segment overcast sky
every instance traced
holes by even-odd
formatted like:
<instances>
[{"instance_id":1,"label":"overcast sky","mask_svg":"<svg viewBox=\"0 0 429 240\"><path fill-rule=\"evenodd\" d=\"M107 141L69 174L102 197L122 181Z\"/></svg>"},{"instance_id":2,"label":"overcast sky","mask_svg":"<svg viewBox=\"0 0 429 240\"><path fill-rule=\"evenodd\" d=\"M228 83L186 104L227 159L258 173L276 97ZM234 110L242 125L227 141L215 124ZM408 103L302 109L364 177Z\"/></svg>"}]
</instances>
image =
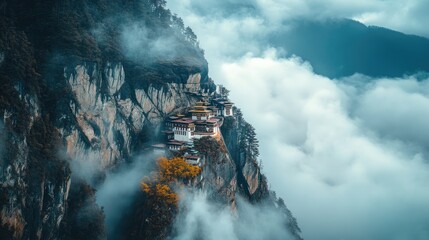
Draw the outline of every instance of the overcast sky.
<instances>
[{"instance_id":1,"label":"overcast sky","mask_svg":"<svg viewBox=\"0 0 429 240\"><path fill-rule=\"evenodd\" d=\"M369 0L356 1L324 0L253 0L246 2L235 0L202 1L194 0L169 0L168 7L178 14L196 33L209 61L210 73L217 83L221 83L231 90L231 99L242 109L246 119L255 126L259 137L264 170L271 187L282 197L297 218L306 240L398 239L429 239L429 156L427 151L429 144L429 78L418 82L414 76L398 79L372 79L359 75L343 79L331 79L314 74L310 64L303 62L298 58L283 59L281 52L288 49L272 49L269 44L260 44L265 34L300 18L322 19L329 18L351 18L369 25L377 25L404 32L428 37L429 1Z\"/></svg>"}]
</instances>

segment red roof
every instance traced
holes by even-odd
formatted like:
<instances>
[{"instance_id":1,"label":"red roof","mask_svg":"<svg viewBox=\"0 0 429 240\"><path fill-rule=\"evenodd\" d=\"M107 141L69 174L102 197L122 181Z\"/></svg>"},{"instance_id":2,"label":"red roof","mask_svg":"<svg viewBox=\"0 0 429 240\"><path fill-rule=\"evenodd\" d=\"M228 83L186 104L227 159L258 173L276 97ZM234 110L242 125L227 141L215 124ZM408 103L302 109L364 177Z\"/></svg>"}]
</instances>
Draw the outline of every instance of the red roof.
<instances>
[{"instance_id":1,"label":"red roof","mask_svg":"<svg viewBox=\"0 0 429 240\"><path fill-rule=\"evenodd\" d=\"M185 144L187 142L177 141L169 141L168 140L167 145L177 145L181 146Z\"/></svg>"},{"instance_id":2,"label":"red roof","mask_svg":"<svg viewBox=\"0 0 429 240\"><path fill-rule=\"evenodd\" d=\"M173 123L188 124L195 122L191 119L187 118L183 118L181 119L174 120L170 121Z\"/></svg>"},{"instance_id":3,"label":"red roof","mask_svg":"<svg viewBox=\"0 0 429 240\"><path fill-rule=\"evenodd\" d=\"M219 120L220 119L212 118L206 121L209 123L217 123Z\"/></svg>"}]
</instances>

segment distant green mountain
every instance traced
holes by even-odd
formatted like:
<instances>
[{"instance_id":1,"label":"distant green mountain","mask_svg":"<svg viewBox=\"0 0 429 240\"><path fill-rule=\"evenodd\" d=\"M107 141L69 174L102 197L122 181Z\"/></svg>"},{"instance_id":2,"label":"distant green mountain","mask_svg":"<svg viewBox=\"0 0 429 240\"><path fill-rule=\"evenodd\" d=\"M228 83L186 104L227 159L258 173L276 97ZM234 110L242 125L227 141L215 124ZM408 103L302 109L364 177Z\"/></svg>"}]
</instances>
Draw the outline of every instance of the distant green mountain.
<instances>
[{"instance_id":1,"label":"distant green mountain","mask_svg":"<svg viewBox=\"0 0 429 240\"><path fill-rule=\"evenodd\" d=\"M285 27L284 30L273 33L269 38L270 43L276 47L280 47L286 50L288 55L297 55L311 63L316 73L333 78L337 78L351 75L355 73L361 73L369 76L378 77L398 77L409 74L413 74L420 71L429 71L429 39L417 36L405 34L384 28L365 25L356 21L345 19L338 19L336 20L329 20L320 22L316 21L296 21L291 29Z\"/></svg>"}]
</instances>

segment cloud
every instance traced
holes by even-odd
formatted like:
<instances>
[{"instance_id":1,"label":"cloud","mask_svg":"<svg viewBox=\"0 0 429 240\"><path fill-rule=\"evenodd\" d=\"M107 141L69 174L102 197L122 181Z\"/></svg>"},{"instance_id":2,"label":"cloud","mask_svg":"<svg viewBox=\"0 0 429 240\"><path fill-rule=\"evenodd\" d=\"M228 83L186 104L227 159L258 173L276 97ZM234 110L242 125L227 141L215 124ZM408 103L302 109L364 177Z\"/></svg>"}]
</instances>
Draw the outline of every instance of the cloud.
<instances>
[{"instance_id":1,"label":"cloud","mask_svg":"<svg viewBox=\"0 0 429 240\"><path fill-rule=\"evenodd\" d=\"M353 114L362 124L371 129L384 138L401 141L409 145L409 147L418 147L417 151L426 152L429 146L429 131L425 125L429 120L429 80L418 81L415 77L410 77L405 79L379 79L376 84L362 93L354 98L359 100L354 109L349 109ZM353 77L358 81L360 76Z\"/></svg>"},{"instance_id":2,"label":"cloud","mask_svg":"<svg viewBox=\"0 0 429 240\"><path fill-rule=\"evenodd\" d=\"M402 79L372 79L357 75L343 80L334 80L313 74L310 65L297 58L278 59L274 50L270 50L262 57L247 56L238 61L222 65L222 75L231 93L232 100L242 108L245 116L255 127L259 136L264 169L272 188L288 201L288 206L298 219L305 239L425 239L429 238L429 193L426 188L429 177L429 160L425 151L429 139L425 129L429 99L428 86L429 78L419 80L413 76Z\"/></svg>"},{"instance_id":3,"label":"cloud","mask_svg":"<svg viewBox=\"0 0 429 240\"><path fill-rule=\"evenodd\" d=\"M407 1L379 1L378 7L370 11L356 12L351 18L362 22L369 25L377 25L389 28L410 34L422 35L429 38L429 30L422 24L429 21L429 16L424 9L429 9L429 2L420 0L409 0Z\"/></svg>"},{"instance_id":4,"label":"cloud","mask_svg":"<svg viewBox=\"0 0 429 240\"><path fill-rule=\"evenodd\" d=\"M181 195L181 199L180 206L181 210L174 227L178 234L173 239L177 240L194 239L200 239L215 240L219 239L228 240L233 240L244 239L249 240L270 239L274 240L279 239L293 239L289 234L286 227L285 216L273 207L263 205L259 206L251 205L245 201L238 199L237 203L238 209L235 214L227 207L218 205L209 201L205 192L199 192L193 193L187 192Z\"/></svg>"}]
</instances>

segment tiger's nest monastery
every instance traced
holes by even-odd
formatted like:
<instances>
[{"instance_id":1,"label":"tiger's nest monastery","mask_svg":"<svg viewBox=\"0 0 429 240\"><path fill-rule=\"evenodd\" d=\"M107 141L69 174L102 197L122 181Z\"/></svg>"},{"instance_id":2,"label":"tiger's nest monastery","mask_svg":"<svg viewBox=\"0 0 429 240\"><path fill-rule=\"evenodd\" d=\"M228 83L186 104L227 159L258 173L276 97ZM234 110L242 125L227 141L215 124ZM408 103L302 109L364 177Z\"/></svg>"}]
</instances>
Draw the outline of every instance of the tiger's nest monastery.
<instances>
[{"instance_id":1,"label":"tiger's nest monastery","mask_svg":"<svg viewBox=\"0 0 429 240\"><path fill-rule=\"evenodd\" d=\"M201 158L198 153L193 147L193 140L202 138L203 137L221 138L220 127L223 122L224 117L233 116L233 104L225 98L213 98L210 103L203 101L198 101L195 106L188 110L186 114L178 114L174 116L170 116L165 122L165 131L162 132L165 134L165 143L151 145L156 153L165 153L166 150L173 151L179 151L183 149L186 149L184 156L188 163L195 165L200 165L200 160Z\"/></svg>"}]
</instances>

